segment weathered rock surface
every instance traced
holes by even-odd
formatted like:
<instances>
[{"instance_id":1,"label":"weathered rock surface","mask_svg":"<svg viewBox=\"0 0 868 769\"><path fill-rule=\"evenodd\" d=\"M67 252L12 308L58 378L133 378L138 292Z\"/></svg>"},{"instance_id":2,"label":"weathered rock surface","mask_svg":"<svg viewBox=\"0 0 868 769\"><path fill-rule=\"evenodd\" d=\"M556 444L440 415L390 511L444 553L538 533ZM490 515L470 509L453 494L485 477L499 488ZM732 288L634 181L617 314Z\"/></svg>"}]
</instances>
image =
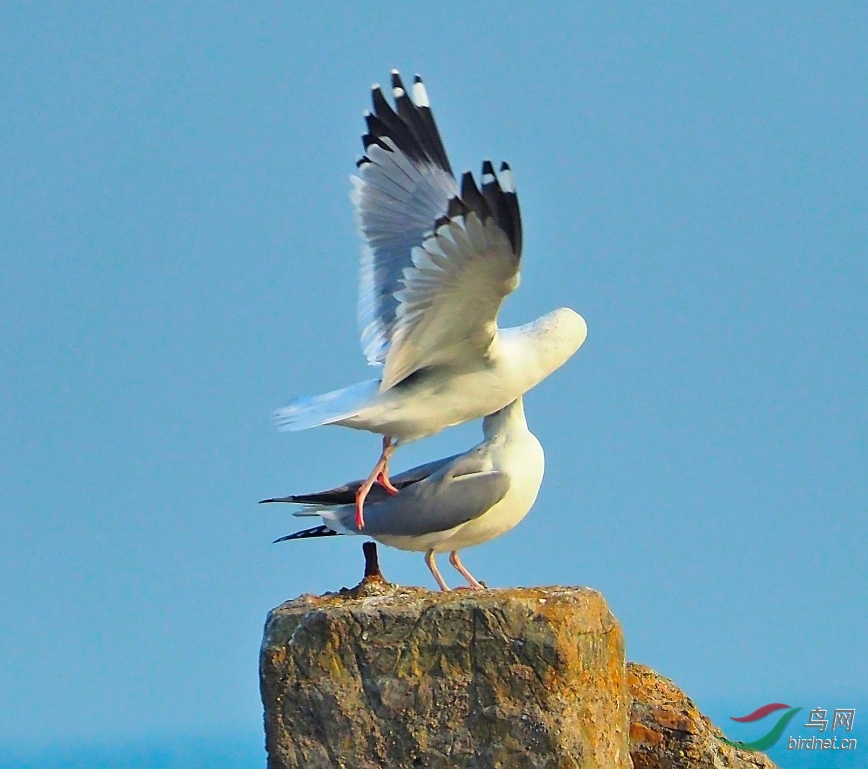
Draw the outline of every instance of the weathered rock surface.
<instances>
[{"instance_id":1,"label":"weathered rock surface","mask_svg":"<svg viewBox=\"0 0 868 769\"><path fill-rule=\"evenodd\" d=\"M700 713L693 702L669 680L643 665L628 662L627 669L628 685L632 700L630 731L631 755L635 769L775 769L776 765L762 753L739 751L718 741L724 735L707 717Z\"/></svg>"},{"instance_id":2,"label":"weathered rock surface","mask_svg":"<svg viewBox=\"0 0 868 769\"><path fill-rule=\"evenodd\" d=\"M601 595L591 589L558 587L436 593L416 588L400 588L370 578L354 590L319 597L305 596L285 603L268 614L262 648L260 667L269 769L336 767L367 769L423 767L427 769L514 769L622 768L630 767L628 738L630 706L621 629Z\"/></svg>"},{"instance_id":3,"label":"weathered rock surface","mask_svg":"<svg viewBox=\"0 0 868 769\"><path fill-rule=\"evenodd\" d=\"M719 741L721 733L672 682L641 664L625 663L621 628L598 593L589 589L558 587L440 593L391 585L371 575L356 588L322 596L301 596L269 612L261 651L260 670L269 769L337 767L359 769L418 767L484 769L565 769L571 767L658 769L776 769L764 754L739 751Z\"/></svg>"}]
</instances>

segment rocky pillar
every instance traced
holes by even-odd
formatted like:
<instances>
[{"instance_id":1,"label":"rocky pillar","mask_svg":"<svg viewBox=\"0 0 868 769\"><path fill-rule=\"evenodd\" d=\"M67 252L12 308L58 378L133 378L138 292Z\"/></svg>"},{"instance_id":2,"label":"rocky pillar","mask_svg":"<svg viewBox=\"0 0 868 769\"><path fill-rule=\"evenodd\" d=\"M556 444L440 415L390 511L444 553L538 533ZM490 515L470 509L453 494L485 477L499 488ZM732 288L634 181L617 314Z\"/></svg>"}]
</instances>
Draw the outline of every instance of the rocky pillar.
<instances>
[{"instance_id":1,"label":"rocky pillar","mask_svg":"<svg viewBox=\"0 0 868 769\"><path fill-rule=\"evenodd\" d=\"M430 769L505 769L630 768L629 741L630 700L627 684L622 631L600 594L587 588L552 587L439 593L390 585L370 576L358 588L318 597L305 595L275 608L267 617L260 667L269 769L342 767L346 769L419 768Z\"/></svg>"}]
</instances>

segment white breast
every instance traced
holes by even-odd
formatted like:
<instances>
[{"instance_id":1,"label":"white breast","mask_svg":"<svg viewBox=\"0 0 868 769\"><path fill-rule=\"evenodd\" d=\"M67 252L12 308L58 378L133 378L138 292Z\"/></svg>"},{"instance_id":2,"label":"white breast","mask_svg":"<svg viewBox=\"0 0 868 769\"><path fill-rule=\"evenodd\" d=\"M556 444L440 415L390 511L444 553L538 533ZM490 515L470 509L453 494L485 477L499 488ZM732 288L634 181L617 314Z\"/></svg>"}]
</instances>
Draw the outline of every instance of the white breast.
<instances>
[{"instance_id":1,"label":"white breast","mask_svg":"<svg viewBox=\"0 0 868 769\"><path fill-rule=\"evenodd\" d=\"M482 516L452 530L451 535L433 545L436 552L459 550L486 542L503 534L515 527L528 513L536 500L544 475L544 456L542 447L537 439L529 432L525 432L520 438L507 441L495 465L510 476L510 487L505 497Z\"/></svg>"}]
</instances>

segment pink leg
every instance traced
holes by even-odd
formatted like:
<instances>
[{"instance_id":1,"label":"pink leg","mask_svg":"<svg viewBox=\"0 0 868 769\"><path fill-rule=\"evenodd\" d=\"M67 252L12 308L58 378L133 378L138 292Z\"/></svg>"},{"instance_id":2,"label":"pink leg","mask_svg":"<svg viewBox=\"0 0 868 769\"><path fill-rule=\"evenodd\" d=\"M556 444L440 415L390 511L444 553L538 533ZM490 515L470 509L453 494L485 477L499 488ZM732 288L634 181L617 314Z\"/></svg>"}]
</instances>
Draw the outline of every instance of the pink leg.
<instances>
[{"instance_id":1,"label":"pink leg","mask_svg":"<svg viewBox=\"0 0 868 769\"><path fill-rule=\"evenodd\" d=\"M437 568L434 558L434 550L432 548L426 552L425 559L426 564L440 587L441 591L448 592L450 589Z\"/></svg>"},{"instance_id":2,"label":"pink leg","mask_svg":"<svg viewBox=\"0 0 868 769\"><path fill-rule=\"evenodd\" d=\"M379 474L377 478L377 482L386 489L387 492L391 495L395 495L399 493L399 490L391 482L388 476L388 468L386 466Z\"/></svg>"},{"instance_id":3,"label":"pink leg","mask_svg":"<svg viewBox=\"0 0 868 769\"><path fill-rule=\"evenodd\" d=\"M394 451L395 447L392 443L391 437L383 437L383 450L382 457L385 457L385 461L381 470L377 477L377 482L386 489L390 495L397 495L399 491L391 482L389 478L388 465L388 461Z\"/></svg>"},{"instance_id":4,"label":"pink leg","mask_svg":"<svg viewBox=\"0 0 868 769\"><path fill-rule=\"evenodd\" d=\"M485 589L484 585L474 578L461 562L458 555L458 551L452 551L449 558L450 562L454 568L460 572L470 585L472 588L481 589Z\"/></svg>"},{"instance_id":5,"label":"pink leg","mask_svg":"<svg viewBox=\"0 0 868 769\"><path fill-rule=\"evenodd\" d=\"M364 517L363 510L364 502L371 488L381 475L387 472L388 461L395 448L389 437L384 437L383 442L383 451L379 459L372 472L360 487L356 494L355 500L356 510L356 526L361 531L364 527ZM387 490L392 486L390 482ZM398 493L396 488L393 493Z\"/></svg>"}]
</instances>

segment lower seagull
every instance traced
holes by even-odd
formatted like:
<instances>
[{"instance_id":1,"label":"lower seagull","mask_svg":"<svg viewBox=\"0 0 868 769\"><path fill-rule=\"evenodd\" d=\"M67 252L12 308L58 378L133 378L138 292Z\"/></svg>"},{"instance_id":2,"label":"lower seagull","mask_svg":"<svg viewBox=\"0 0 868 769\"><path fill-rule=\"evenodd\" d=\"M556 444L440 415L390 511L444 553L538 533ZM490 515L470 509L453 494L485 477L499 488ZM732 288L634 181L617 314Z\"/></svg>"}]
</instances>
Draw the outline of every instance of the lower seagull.
<instances>
[{"instance_id":1,"label":"lower seagull","mask_svg":"<svg viewBox=\"0 0 868 769\"><path fill-rule=\"evenodd\" d=\"M344 534L364 534L386 545L404 550L425 552L425 562L442 591L450 590L435 563L435 553L450 552L450 562L474 589L485 587L464 566L457 555L459 550L486 542L514 528L527 514L537 498L544 472L544 452L539 441L527 427L522 398L483 419L484 440L469 451L422 465L391 478L398 493L392 496L381 486L373 486L366 500L364 532L360 531L356 519L355 495L363 481L359 480L327 491L262 500L263 503L282 502L306 505L295 516L319 516L323 524L279 538L276 542Z\"/></svg>"}]
</instances>

